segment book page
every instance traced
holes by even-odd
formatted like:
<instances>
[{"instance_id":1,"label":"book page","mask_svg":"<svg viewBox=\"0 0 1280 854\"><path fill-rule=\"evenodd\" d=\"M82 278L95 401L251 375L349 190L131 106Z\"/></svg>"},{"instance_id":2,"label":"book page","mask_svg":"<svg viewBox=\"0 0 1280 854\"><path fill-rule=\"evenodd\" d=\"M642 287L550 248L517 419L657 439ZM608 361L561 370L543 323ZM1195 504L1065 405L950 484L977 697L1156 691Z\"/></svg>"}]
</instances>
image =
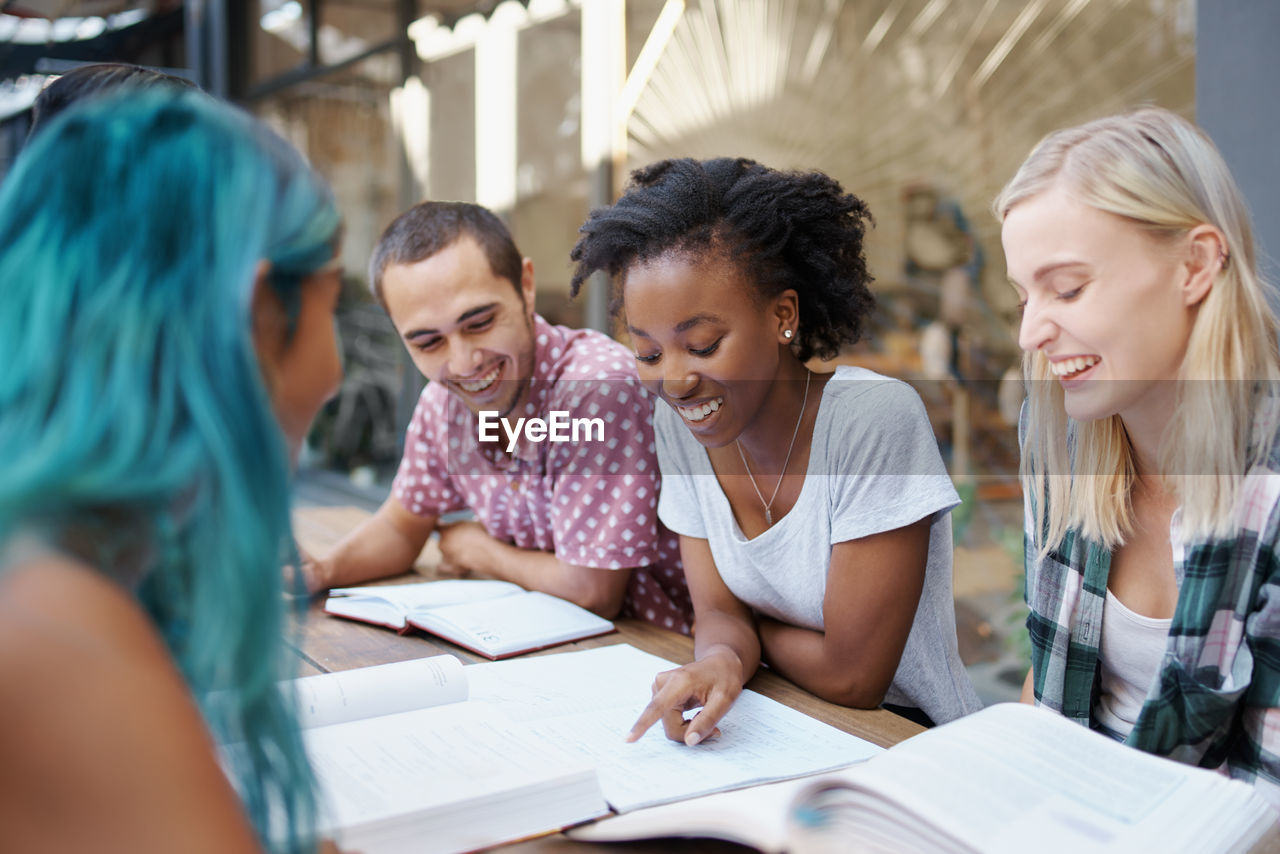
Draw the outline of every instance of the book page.
<instances>
[{"instance_id":1,"label":"book page","mask_svg":"<svg viewBox=\"0 0 1280 854\"><path fill-rule=\"evenodd\" d=\"M771 854L779 854L787 849L788 817L786 806L816 778L805 777L709 795L628 812L568 831L569 838L590 842L616 842L651 838L682 837L724 839Z\"/></svg>"},{"instance_id":2,"label":"book page","mask_svg":"<svg viewBox=\"0 0 1280 854\"><path fill-rule=\"evenodd\" d=\"M433 811L447 816L456 806L508 792L577 780L591 787L591 768L530 736L525 729L497 711L480 704L454 704L308 730L304 734L308 753L319 783L325 830L340 828L351 830L400 816ZM503 812L517 809L513 802L497 805ZM598 814L604 807L601 799L588 813Z\"/></svg>"},{"instance_id":3,"label":"book page","mask_svg":"<svg viewBox=\"0 0 1280 854\"><path fill-rule=\"evenodd\" d=\"M387 599L358 595L349 596L330 596L326 601L324 607L325 613L403 631L406 625L404 609L398 604Z\"/></svg>"},{"instance_id":4,"label":"book page","mask_svg":"<svg viewBox=\"0 0 1280 854\"><path fill-rule=\"evenodd\" d=\"M334 588L329 591L331 597L351 599L356 598L378 599L394 604L403 611L415 608L430 608L491 599L524 592L523 588L510 582L482 579L449 579L445 580L416 582L402 584Z\"/></svg>"},{"instance_id":5,"label":"book page","mask_svg":"<svg viewBox=\"0 0 1280 854\"><path fill-rule=\"evenodd\" d=\"M521 594L489 601L462 603L441 607L417 608L409 612L406 619L413 625L491 657L501 657L608 632L614 628L612 623L568 601L539 592L528 592L521 590Z\"/></svg>"},{"instance_id":6,"label":"book page","mask_svg":"<svg viewBox=\"0 0 1280 854\"><path fill-rule=\"evenodd\" d=\"M427 581L393 585L377 585L331 589L324 608L327 613L398 629L405 628L407 614L412 611L450 606L463 603L480 602L526 592L520 587L510 582L476 579L451 579L438 581Z\"/></svg>"},{"instance_id":7,"label":"book page","mask_svg":"<svg viewBox=\"0 0 1280 854\"><path fill-rule=\"evenodd\" d=\"M878 760L841 775L857 785L905 805L947 833L985 851L1022 851L1034 846L1037 851L1126 850L1137 840L1171 851L1197 821L1209 819L1202 806L1219 787L1243 786L1213 773L1142 753L1084 728L1053 713L1018 704L1002 704L926 732L897 745ZM1255 796L1246 789L1238 793L1236 808L1250 809L1247 802Z\"/></svg>"},{"instance_id":8,"label":"book page","mask_svg":"<svg viewBox=\"0 0 1280 854\"><path fill-rule=\"evenodd\" d=\"M540 737L577 754L597 767L606 799L619 812L757 783L784 779L845 766L881 752L881 748L818 721L756 693L745 690L719 725L722 735L693 748L668 740L659 724L633 745L624 742L628 731L649 700L654 675L677 665L624 644L590 650L469 666L471 697L505 707Z\"/></svg>"},{"instance_id":9,"label":"book page","mask_svg":"<svg viewBox=\"0 0 1280 854\"><path fill-rule=\"evenodd\" d=\"M300 724L304 729L329 725L466 700L468 695L467 679L460 661L452 655L442 655L293 679L283 684L297 692Z\"/></svg>"}]
</instances>

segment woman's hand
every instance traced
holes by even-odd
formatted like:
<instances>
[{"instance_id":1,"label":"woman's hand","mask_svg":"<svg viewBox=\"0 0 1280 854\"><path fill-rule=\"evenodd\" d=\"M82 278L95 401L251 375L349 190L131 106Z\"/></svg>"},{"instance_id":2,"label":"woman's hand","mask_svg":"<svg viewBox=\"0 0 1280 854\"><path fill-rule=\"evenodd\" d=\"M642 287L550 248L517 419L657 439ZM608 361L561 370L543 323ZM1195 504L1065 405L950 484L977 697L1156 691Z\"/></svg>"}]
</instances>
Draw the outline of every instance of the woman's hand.
<instances>
[{"instance_id":1,"label":"woman's hand","mask_svg":"<svg viewBox=\"0 0 1280 854\"><path fill-rule=\"evenodd\" d=\"M692 746L720 734L716 725L741 693L743 682L743 667L738 655L728 646L716 646L692 664L658 674L652 687L653 697L629 732L626 741L635 742L655 723L660 720L668 738ZM685 720L684 711L701 707L692 719Z\"/></svg>"}]
</instances>

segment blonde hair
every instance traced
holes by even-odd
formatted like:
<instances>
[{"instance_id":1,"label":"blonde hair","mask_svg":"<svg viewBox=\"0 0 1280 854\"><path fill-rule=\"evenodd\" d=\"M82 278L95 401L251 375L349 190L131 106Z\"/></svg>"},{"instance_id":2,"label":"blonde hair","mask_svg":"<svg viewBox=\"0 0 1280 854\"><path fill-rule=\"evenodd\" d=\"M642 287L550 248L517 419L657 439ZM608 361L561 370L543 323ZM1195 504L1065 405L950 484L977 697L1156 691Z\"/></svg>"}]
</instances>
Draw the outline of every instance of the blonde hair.
<instances>
[{"instance_id":1,"label":"blonde hair","mask_svg":"<svg viewBox=\"0 0 1280 854\"><path fill-rule=\"evenodd\" d=\"M1177 115L1159 108L1146 108L1052 133L1038 144L993 204L1000 222L1015 205L1058 185L1084 204L1125 219L1159 237L1176 239L1200 224L1212 224L1226 237L1225 257L1210 290L1198 308L1178 377L1177 408L1161 442L1159 465L1165 481L1181 503L1182 541L1228 534L1235 529L1234 506L1244 473L1267 458L1276 426L1275 408L1265 404L1280 374L1276 320L1257 272L1252 227L1244 200L1219 152L1203 132ZM1069 528L1112 549L1122 544L1134 525L1130 496L1136 476L1132 446L1119 415L1088 422L1071 422L1065 411L1062 389L1051 374L1047 357L1041 352L1024 353L1024 375L1028 381L1028 429L1022 464L1022 483L1036 522L1033 539L1042 555L1060 543Z\"/></svg>"}]
</instances>

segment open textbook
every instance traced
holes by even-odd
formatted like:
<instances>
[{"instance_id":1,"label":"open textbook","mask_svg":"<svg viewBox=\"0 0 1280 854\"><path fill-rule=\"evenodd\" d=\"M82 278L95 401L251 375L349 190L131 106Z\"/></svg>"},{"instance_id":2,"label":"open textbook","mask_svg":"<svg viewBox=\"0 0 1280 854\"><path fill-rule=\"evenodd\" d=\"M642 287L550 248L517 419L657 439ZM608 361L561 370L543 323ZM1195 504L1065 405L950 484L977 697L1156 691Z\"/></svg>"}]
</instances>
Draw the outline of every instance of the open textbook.
<instances>
[{"instance_id":1,"label":"open textbook","mask_svg":"<svg viewBox=\"0 0 1280 854\"><path fill-rule=\"evenodd\" d=\"M615 628L612 623L568 601L498 580L444 580L403 584L332 589L324 610L330 614L392 628L402 632L415 627L491 659L504 658L609 632Z\"/></svg>"},{"instance_id":2,"label":"open textbook","mask_svg":"<svg viewBox=\"0 0 1280 854\"><path fill-rule=\"evenodd\" d=\"M466 666L449 655L295 679L309 754L320 782L325 828L343 848L373 854L464 851L552 831L604 815L610 807L620 812L734 788L845 767L882 749L747 690L720 723L721 737L692 748L667 740L658 726L633 745L624 741L629 728L648 701L654 674L676 665L622 644L590 650Z\"/></svg>"},{"instance_id":3,"label":"open textbook","mask_svg":"<svg viewBox=\"0 0 1280 854\"><path fill-rule=\"evenodd\" d=\"M1247 784L1132 749L1052 713L1021 704L999 704L908 739L867 762L833 774L714 795L610 818L569 832L571 836L594 842L666 837L710 837L727 839L771 853L826 854L855 850L862 852L1119 852L1152 851L1193 853L1246 851L1278 818L1268 803Z\"/></svg>"},{"instance_id":4,"label":"open textbook","mask_svg":"<svg viewBox=\"0 0 1280 854\"><path fill-rule=\"evenodd\" d=\"M321 831L335 838L343 849L371 854L466 851L552 831L607 813L594 768L580 759L530 736L528 730L492 709L467 701L467 686L462 663L450 655L296 679L305 743L320 788Z\"/></svg>"}]
</instances>

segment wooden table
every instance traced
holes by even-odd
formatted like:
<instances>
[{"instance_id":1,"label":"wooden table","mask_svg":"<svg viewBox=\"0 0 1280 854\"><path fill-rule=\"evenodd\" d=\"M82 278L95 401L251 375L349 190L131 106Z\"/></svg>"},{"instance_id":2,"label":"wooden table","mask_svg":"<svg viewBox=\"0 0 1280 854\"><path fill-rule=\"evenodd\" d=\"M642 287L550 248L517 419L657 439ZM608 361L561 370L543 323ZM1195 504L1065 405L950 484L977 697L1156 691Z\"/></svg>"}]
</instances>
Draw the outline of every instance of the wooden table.
<instances>
[{"instance_id":1,"label":"wooden table","mask_svg":"<svg viewBox=\"0 0 1280 854\"><path fill-rule=\"evenodd\" d=\"M310 675L448 653L468 664L486 660L453 644L422 634L398 635L390 630L324 615L321 600L313 601L302 627L298 651L301 661L298 675ZM920 725L885 710L860 710L839 706L820 699L775 674L762 669L748 684L749 688L840 729L886 747L922 731ZM718 840L658 840L609 845L574 842L558 834L504 847L502 851L545 854L589 854L596 852L654 854L661 852L743 852L751 849ZM694 660L692 639L638 620L616 620L617 632L555 647L540 654L586 649L624 642L681 665ZM370 514L353 506L299 509L294 515L294 532L300 546L310 553L323 555ZM432 542L415 565L416 573L431 579L438 554ZM400 576L385 583L412 581L414 576Z\"/></svg>"},{"instance_id":2,"label":"wooden table","mask_svg":"<svg viewBox=\"0 0 1280 854\"><path fill-rule=\"evenodd\" d=\"M313 601L304 624L298 650L301 660L299 675L310 675L447 653L455 655L467 664L486 660L457 646L424 634L398 635L390 630L327 616L322 612L322 600ZM886 748L923 730L921 726L888 711L852 709L825 702L775 674L762 670L747 684L749 688L840 729ZM658 854L662 852L726 854L751 850L735 844L713 840L655 840L607 845L574 842L558 834L503 847L502 851L517 854L591 854L598 851L613 854ZM693 660L693 644L691 638L635 620L616 620L616 633L559 646L539 654L585 649L624 642L682 665ZM354 507L300 509L294 516L295 535L301 547L314 554L324 554L370 514ZM424 551L414 568L418 574L430 579L439 555L432 542ZM1280 827L1254 846L1251 854L1280 854ZM401 576L386 583L410 581L415 576Z\"/></svg>"},{"instance_id":3,"label":"wooden table","mask_svg":"<svg viewBox=\"0 0 1280 854\"><path fill-rule=\"evenodd\" d=\"M382 628L327 616L322 612L322 600L314 601L303 624L299 652L302 662L299 675L331 672L446 653L453 654L467 664L486 660L451 643L418 633L403 636ZM824 722L886 748L924 729L917 724L883 709L861 710L839 706L820 699L775 674L761 669L747 687ZM693 660L693 641L688 637L635 619L615 620L617 632L555 647L540 654L578 650L626 642L642 650L682 665ZM302 549L322 555L369 515L356 507L306 508L295 513L295 534ZM423 553L414 569L429 579L439 555L432 542ZM403 583L413 578L402 576L386 581Z\"/></svg>"}]
</instances>

